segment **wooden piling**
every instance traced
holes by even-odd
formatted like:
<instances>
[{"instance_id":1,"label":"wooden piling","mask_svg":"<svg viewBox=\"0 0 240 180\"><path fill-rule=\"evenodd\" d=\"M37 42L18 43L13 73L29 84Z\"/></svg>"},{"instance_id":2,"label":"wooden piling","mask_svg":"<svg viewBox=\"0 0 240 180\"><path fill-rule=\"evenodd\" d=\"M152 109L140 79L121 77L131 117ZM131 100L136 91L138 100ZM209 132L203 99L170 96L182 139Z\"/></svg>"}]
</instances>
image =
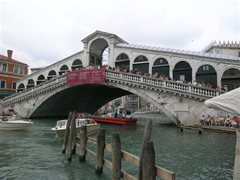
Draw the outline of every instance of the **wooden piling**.
<instances>
[{"instance_id":1,"label":"wooden piling","mask_svg":"<svg viewBox=\"0 0 240 180\"><path fill-rule=\"evenodd\" d=\"M112 139L112 179L116 180L120 180L121 178L121 145L120 138L118 134L113 134Z\"/></svg>"},{"instance_id":2,"label":"wooden piling","mask_svg":"<svg viewBox=\"0 0 240 180\"><path fill-rule=\"evenodd\" d=\"M142 164L142 180L155 180L156 178L155 161L155 153L154 146L152 141L147 141L149 142L145 142L143 146L143 151L142 162L145 162L143 163Z\"/></svg>"},{"instance_id":3,"label":"wooden piling","mask_svg":"<svg viewBox=\"0 0 240 180\"><path fill-rule=\"evenodd\" d=\"M86 151L87 135L87 127L85 126L81 126L80 129L80 145L79 156L79 160L80 162L84 162L86 157Z\"/></svg>"},{"instance_id":4,"label":"wooden piling","mask_svg":"<svg viewBox=\"0 0 240 180\"><path fill-rule=\"evenodd\" d=\"M73 148L72 150L73 144L73 140L76 128L76 126L75 113L73 113L71 120L71 125L69 135L67 149L67 158L68 162L71 162L72 158L72 154L73 150L72 152Z\"/></svg>"},{"instance_id":5,"label":"wooden piling","mask_svg":"<svg viewBox=\"0 0 240 180\"><path fill-rule=\"evenodd\" d=\"M149 141L151 140L152 128L152 120L148 120L145 126L143 141L142 148L140 156L139 167L139 180L142 180L142 163L143 165L142 161L143 155L143 151L144 143Z\"/></svg>"},{"instance_id":6,"label":"wooden piling","mask_svg":"<svg viewBox=\"0 0 240 180\"><path fill-rule=\"evenodd\" d=\"M101 174L103 171L104 154L105 144L105 131L104 129L100 129L100 130L97 137L97 143L96 154L96 158L97 164L95 170L96 174Z\"/></svg>"},{"instance_id":7,"label":"wooden piling","mask_svg":"<svg viewBox=\"0 0 240 180\"><path fill-rule=\"evenodd\" d=\"M66 128L64 136L64 140L62 148L62 153L65 154L66 150L67 143L68 143L69 129L72 117L72 114L74 113L70 112L69 113L68 118L66 126Z\"/></svg>"},{"instance_id":8,"label":"wooden piling","mask_svg":"<svg viewBox=\"0 0 240 180\"><path fill-rule=\"evenodd\" d=\"M239 180L240 178L240 129L238 128L236 128L236 140L235 155L234 170L234 175L233 180Z\"/></svg>"}]
</instances>

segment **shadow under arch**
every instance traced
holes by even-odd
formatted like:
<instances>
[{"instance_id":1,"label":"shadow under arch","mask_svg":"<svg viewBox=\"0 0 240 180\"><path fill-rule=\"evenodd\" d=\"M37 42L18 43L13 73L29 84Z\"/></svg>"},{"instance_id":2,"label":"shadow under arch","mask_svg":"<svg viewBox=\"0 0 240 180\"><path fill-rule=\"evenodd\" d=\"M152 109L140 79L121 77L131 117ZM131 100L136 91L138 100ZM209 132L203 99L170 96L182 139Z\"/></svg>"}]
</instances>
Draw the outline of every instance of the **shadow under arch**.
<instances>
[{"instance_id":1,"label":"shadow under arch","mask_svg":"<svg viewBox=\"0 0 240 180\"><path fill-rule=\"evenodd\" d=\"M66 118L70 111L84 112L92 114L97 111L97 110L108 102L119 97L126 95L132 94L132 93L122 89L110 86L93 84L89 84L87 85L80 85L67 88L53 94L52 93L40 100L36 105L30 115L30 118Z\"/></svg>"}]
</instances>

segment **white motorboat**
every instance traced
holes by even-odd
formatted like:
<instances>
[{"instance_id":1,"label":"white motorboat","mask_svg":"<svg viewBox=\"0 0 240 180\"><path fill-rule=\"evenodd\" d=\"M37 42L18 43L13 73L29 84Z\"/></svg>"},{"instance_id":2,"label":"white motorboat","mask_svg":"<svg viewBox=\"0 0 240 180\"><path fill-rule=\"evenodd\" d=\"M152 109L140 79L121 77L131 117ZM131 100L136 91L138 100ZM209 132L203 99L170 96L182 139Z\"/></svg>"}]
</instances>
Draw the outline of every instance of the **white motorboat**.
<instances>
[{"instance_id":1,"label":"white motorboat","mask_svg":"<svg viewBox=\"0 0 240 180\"><path fill-rule=\"evenodd\" d=\"M93 119L87 117L85 118L84 118L81 117L76 119L76 133L79 134L80 134L80 127L82 126L86 126L87 128L87 135L91 135L97 132L100 128L100 124L96 123ZM65 132L67 123L68 120L66 118L65 120L61 120L57 121L56 126L50 129L53 131L54 131L57 137L64 137Z\"/></svg>"},{"instance_id":2,"label":"white motorboat","mask_svg":"<svg viewBox=\"0 0 240 180\"><path fill-rule=\"evenodd\" d=\"M16 117L18 116L2 116L0 119L0 130L26 130L30 127L32 126L33 122L25 120L23 120L19 118Z\"/></svg>"}]
</instances>

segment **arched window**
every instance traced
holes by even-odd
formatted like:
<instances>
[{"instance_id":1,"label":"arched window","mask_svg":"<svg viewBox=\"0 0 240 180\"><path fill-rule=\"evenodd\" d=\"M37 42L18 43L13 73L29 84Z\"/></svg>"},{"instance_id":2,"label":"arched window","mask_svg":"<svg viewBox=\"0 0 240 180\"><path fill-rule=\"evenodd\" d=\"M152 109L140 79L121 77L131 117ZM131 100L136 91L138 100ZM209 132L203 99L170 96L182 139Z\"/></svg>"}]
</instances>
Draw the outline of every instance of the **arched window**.
<instances>
[{"instance_id":1,"label":"arched window","mask_svg":"<svg viewBox=\"0 0 240 180\"><path fill-rule=\"evenodd\" d=\"M115 63L115 67L120 69L122 70L126 69L125 70L129 71L130 69L130 60L128 56L124 53L121 53L121 54L117 56Z\"/></svg>"},{"instance_id":2,"label":"arched window","mask_svg":"<svg viewBox=\"0 0 240 180\"><path fill-rule=\"evenodd\" d=\"M223 88L228 91L232 90L236 88L240 87L240 70L239 70L235 68L232 68L228 69L224 72L222 77L221 80L222 88Z\"/></svg>"},{"instance_id":3,"label":"arched window","mask_svg":"<svg viewBox=\"0 0 240 180\"><path fill-rule=\"evenodd\" d=\"M49 80L57 76L57 74L55 70L51 70L48 74L47 79Z\"/></svg>"},{"instance_id":4,"label":"arched window","mask_svg":"<svg viewBox=\"0 0 240 180\"><path fill-rule=\"evenodd\" d=\"M45 82L46 79L45 78L43 75L40 75L39 77L38 75L37 84L38 85L42 83Z\"/></svg>"},{"instance_id":5,"label":"arched window","mask_svg":"<svg viewBox=\"0 0 240 180\"><path fill-rule=\"evenodd\" d=\"M184 61L179 61L181 62L178 62L175 66L173 70L173 79L176 80L183 81L192 82L192 69L188 62Z\"/></svg>"},{"instance_id":6,"label":"arched window","mask_svg":"<svg viewBox=\"0 0 240 180\"><path fill-rule=\"evenodd\" d=\"M200 84L207 85L209 87L216 88L217 86L217 75L216 71L213 66L206 64L201 66L200 66L197 71L196 76L196 82Z\"/></svg>"},{"instance_id":7,"label":"arched window","mask_svg":"<svg viewBox=\"0 0 240 180\"><path fill-rule=\"evenodd\" d=\"M136 57L134 61L133 68L134 71L137 71L143 73L149 73L149 64L148 60L145 56L141 55L137 57Z\"/></svg>"},{"instance_id":8,"label":"arched window","mask_svg":"<svg viewBox=\"0 0 240 180\"><path fill-rule=\"evenodd\" d=\"M21 92L21 91L25 90L25 86L22 82L18 87L17 92Z\"/></svg>"},{"instance_id":9,"label":"arched window","mask_svg":"<svg viewBox=\"0 0 240 180\"><path fill-rule=\"evenodd\" d=\"M169 77L169 65L167 60L163 58L159 58L155 60L152 68L152 72L153 76L154 74L161 75L168 77Z\"/></svg>"},{"instance_id":10,"label":"arched window","mask_svg":"<svg viewBox=\"0 0 240 180\"><path fill-rule=\"evenodd\" d=\"M74 70L79 69L83 67L82 65L82 61L79 59L77 59L73 61L71 69Z\"/></svg>"},{"instance_id":11,"label":"arched window","mask_svg":"<svg viewBox=\"0 0 240 180\"><path fill-rule=\"evenodd\" d=\"M68 66L66 65L64 65L60 68L59 75L63 75L65 72L69 70Z\"/></svg>"},{"instance_id":12,"label":"arched window","mask_svg":"<svg viewBox=\"0 0 240 180\"><path fill-rule=\"evenodd\" d=\"M27 89L35 86L35 83L33 79L29 79L26 87Z\"/></svg>"}]
</instances>

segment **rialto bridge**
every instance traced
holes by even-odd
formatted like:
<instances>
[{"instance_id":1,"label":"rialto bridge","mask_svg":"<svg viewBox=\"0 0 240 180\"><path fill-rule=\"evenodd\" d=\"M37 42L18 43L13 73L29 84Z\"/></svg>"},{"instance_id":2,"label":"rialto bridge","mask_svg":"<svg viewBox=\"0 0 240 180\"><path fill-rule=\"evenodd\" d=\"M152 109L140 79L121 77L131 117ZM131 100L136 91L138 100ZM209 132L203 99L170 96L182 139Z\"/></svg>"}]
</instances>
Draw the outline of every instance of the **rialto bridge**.
<instances>
[{"instance_id":1,"label":"rialto bridge","mask_svg":"<svg viewBox=\"0 0 240 180\"><path fill-rule=\"evenodd\" d=\"M200 113L206 113L210 110L203 104L204 100L218 95L221 92L215 87L224 87L229 90L240 86L240 57L211 53L211 48L207 49L210 53L188 51L154 47L129 44L119 37L114 34L98 31L96 31L82 40L84 46L83 50L29 75L17 82L17 93L2 100L2 105L5 110L12 108L22 117L26 118L47 117L66 117L69 111L77 110L75 111L93 113L108 102L118 97L130 94L136 94L150 102L161 110L176 123L180 122L184 124L198 124ZM107 48L108 54L108 61L107 65L124 71L106 70L106 81L102 84L89 84L69 86L67 84L66 72L88 67L94 67L103 65L103 55ZM135 71L151 75L149 77L139 74L129 73ZM239 43L230 45L235 47L239 50ZM192 85L196 83L201 84L201 86ZM154 73L157 77L151 77ZM209 85L207 89L205 85ZM163 77L169 78L158 78Z\"/></svg>"}]
</instances>

